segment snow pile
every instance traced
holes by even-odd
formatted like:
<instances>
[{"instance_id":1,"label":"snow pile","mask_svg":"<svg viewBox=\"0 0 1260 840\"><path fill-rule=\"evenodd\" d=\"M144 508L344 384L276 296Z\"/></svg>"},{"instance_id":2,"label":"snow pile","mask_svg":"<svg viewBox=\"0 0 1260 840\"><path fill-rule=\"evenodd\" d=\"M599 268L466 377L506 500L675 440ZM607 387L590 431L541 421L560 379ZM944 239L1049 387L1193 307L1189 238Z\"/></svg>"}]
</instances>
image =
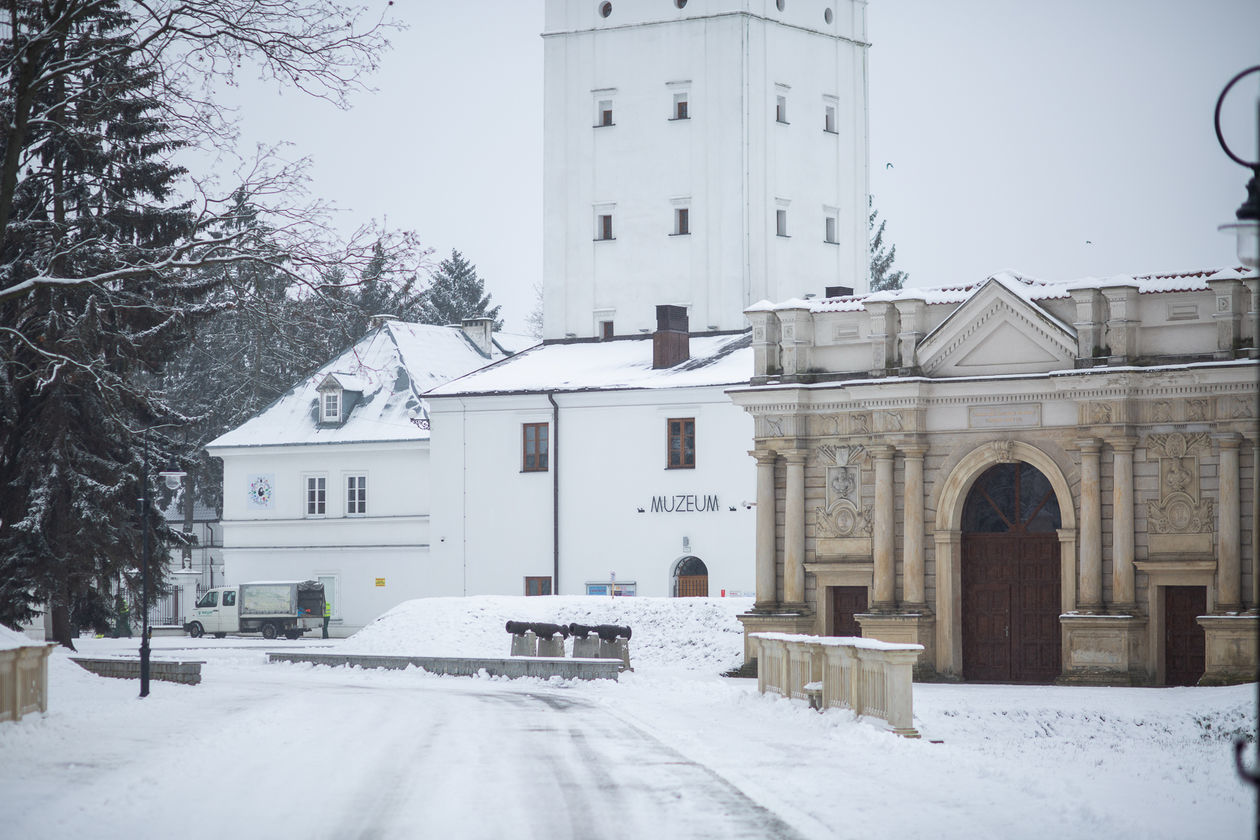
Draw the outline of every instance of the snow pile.
<instances>
[{"instance_id":1,"label":"snow pile","mask_svg":"<svg viewBox=\"0 0 1260 840\"><path fill-rule=\"evenodd\" d=\"M715 673L741 664L744 632L736 616L752 608L752 598L673 598L566 596L478 596L420 599L406 602L386 613L346 641L341 651L380 655L504 657L509 654L511 637L504 628L508 620L592 625L611 624L631 627L630 653L632 666L666 666ZM565 648L571 652L571 640Z\"/></svg>"},{"instance_id":2,"label":"snow pile","mask_svg":"<svg viewBox=\"0 0 1260 840\"><path fill-rule=\"evenodd\" d=\"M0 624L0 650L8 650L20 647L39 645L40 643L34 641L21 632L12 630Z\"/></svg>"}]
</instances>

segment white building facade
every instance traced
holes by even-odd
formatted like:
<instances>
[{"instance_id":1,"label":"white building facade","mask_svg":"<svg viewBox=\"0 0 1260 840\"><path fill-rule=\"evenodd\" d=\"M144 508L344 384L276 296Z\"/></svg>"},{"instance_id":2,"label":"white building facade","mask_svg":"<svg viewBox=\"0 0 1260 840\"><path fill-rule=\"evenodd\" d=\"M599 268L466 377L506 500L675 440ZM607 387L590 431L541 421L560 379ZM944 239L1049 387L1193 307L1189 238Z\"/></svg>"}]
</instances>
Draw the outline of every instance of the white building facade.
<instances>
[{"instance_id":1,"label":"white building facade","mask_svg":"<svg viewBox=\"0 0 1260 840\"><path fill-rule=\"evenodd\" d=\"M458 327L438 327L385 320L357 344L301 382L254 418L209 444L207 451L224 461L223 560L226 583L283 579L320 579L332 609L330 632L347 636L402 601L423 596L457 594L456 582L435 567L430 550L430 434L427 407L420 395L427 388L507 356L503 342L490 333L489 322L483 319Z\"/></svg>"},{"instance_id":2,"label":"white building facade","mask_svg":"<svg viewBox=\"0 0 1260 840\"><path fill-rule=\"evenodd\" d=\"M828 286L867 288L867 95L865 1L853 0L547 0L545 25L544 210L545 338L635 335L653 331L657 304L684 306L695 331L745 330L744 309L757 300L822 295Z\"/></svg>"},{"instance_id":3,"label":"white building facade","mask_svg":"<svg viewBox=\"0 0 1260 840\"><path fill-rule=\"evenodd\" d=\"M441 490L433 496L433 554L438 567L459 574L462 594L616 594L630 596L751 595L753 587L753 463L745 454L753 425L724 392L731 385L746 381L752 358L746 333L692 338L688 363L654 370L652 338L546 345L428 392L434 434L433 473Z\"/></svg>"}]
</instances>

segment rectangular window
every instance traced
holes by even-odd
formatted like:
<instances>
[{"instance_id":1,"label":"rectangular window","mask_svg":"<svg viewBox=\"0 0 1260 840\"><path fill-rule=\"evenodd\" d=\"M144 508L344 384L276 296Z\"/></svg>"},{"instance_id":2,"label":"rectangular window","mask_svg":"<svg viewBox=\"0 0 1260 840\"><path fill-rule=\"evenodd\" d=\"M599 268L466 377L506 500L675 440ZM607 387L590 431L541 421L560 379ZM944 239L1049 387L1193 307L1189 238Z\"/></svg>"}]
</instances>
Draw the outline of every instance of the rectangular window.
<instances>
[{"instance_id":1,"label":"rectangular window","mask_svg":"<svg viewBox=\"0 0 1260 840\"><path fill-rule=\"evenodd\" d=\"M784 209L778 209L776 212L776 234L781 237L788 237L787 226L787 211Z\"/></svg>"},{"instance_id":2,"label":"rectangular window","mask_svg":"<svg viewBox=\"0 0 1260 840\"><path fill-rule=\"evenodd\" d=\"M552 594L552 579L548 576L527 576L525 579L525 596L540 596Z\"/></svg>"},{"instance_id":3,"label":"rectangular window","mask_svg":"<svg viewBox=\"0 0 1260 840\"><path fill-rule=\"evenodd\" d=\"M613 113L612 100L600 100L598 104L597 115L597 127L605 127L614 125L613 120Z\"/></svg>"},{"instance_id":4,"label":"rectangular window","mask_svg":"<svg viewBox=\"0 0 1260 840\"><path fill-rule=\"evenodd\" d=\"M613 240L613 218L611 214L601 214L597 216L597 231L596 240Z\"/></svg>"},{"instance_id":5,"label":"rectangular window","mask_svg":"<svg viewBox=\"0 0 1260 840\"><path fill-rule=\"evenodd\" d=\"M196 608L212 608L217 606L218 602L218 590L212 590L212 591L205 593L197 603Z\"/></svg>"},{"instance_id":6,"label":"rectangular window","mask_svg":"<svg viewBox=\"0 0 1260 840\"><path fill-rule=\"evenodd\" d=\"M825 219L825 242L834 244L837 243L836 234L836 218L833 216L827 216Z\"/></svg>"},{"instance_id":7,"label":"rectangular window","mask_svg":"<svg viewBox=\"0 0 1260 840\"><path fill-rule=\"evenodd\" d=\"M776 121L782 123L787 123L786 102L786 96L782 95L778 95L776 98L776 108L775 112L776 116Z\"/></svg>"},{"instance_id":8,"label":"rectangular window","mask_svg":"<svg viewBox=\"0 0 1260 840\"><path fill-rule=\"evenodd\" d=\"M322 420L325 422L336 422L340 420L340 394L336 392L328 392L323 394L323 407Z\"/></svg>"},{"instance_id":9,"label":"rectangular window","mask_svg":"<svg viewBox=\"0 0 1260 840\"><path fill-rule=\"evenodd\" d=\"M836 133L836 109L834 105L826 105L825 110L824 131L831 133Z\"/></svg>"},{"instance_id":10,"label":"rectangular window","mask_svg":"<svg viewBox=\"0 0 1260 840\"><path fill-rule=\"evenodd\" d=\"M223 592L223 607L236 606L236 591L228 590Z\"/></svg>"},{"instance_id":11,"label":"rectangular window","mask_svg":"<svg viewBox=\"0 0 1260 840\"><path fill-rule=\"evenodd\" d=\"M523 461L522 471L548 471L549 443L548 439L549 423L528 423L523 425Z\"/></svg>"},{"instance_id":12,"label":"rectangular window","mask_svg":"<svg viewBox=\"0 0 1260 840\"><path fill-rule=\"evenodd\" d=\"M366 513L366 476L362 475L347 476L346 514L351 515L362 515Z\"/></svg>"},{"instance_id":13,"label":"rectangular window","mask_svg":"<svg viewBox=\"0 0 1260 840\"><path fill-rule=\"evenodd\" d=\"M677 120L685 120L689 118L688 109L688 93L677 93L673 95L674 111L672 119Z\"/></svg>"},{"instance_id":14,"label":"rectangular window","mask_svg":"<svg viewBox=\"0 0 1260 840\"><path fill-rule=\"evenodd\" d=\"M675 235L689 235L690 231L689 222L689 208L685 207L675 208Z\"/></svg>"},{"instance_id":15,"label":"rectangular window","mask_svg":"<svg viewBox=\"0 0 1260 840\"><path fill-rule=\"evenodd\" d=\"M600 333L602 339L607 340L614 338L614 321L600 321Z\"/></svg>"},{"instance_id":16,"label":"rectangular window","mask_svg":"<svg viewBox=\"0 0 1260 840\"><path fill-rule=\"evenodd\" d=\"M307 476L306 481L306 516L324 516L326 512L326 476Z\"/></svg>"},{"instance_id":17,"label":"rectangular window","mask_svg":"<svg viewBox=\"0 0 1260 840\"><path fill-rule=\"evenodd\" d=\"M695 468L696 461L695 454L695 418L680 418L667 420L667 468L672 469Z\"/></svg>"}]
</instances>

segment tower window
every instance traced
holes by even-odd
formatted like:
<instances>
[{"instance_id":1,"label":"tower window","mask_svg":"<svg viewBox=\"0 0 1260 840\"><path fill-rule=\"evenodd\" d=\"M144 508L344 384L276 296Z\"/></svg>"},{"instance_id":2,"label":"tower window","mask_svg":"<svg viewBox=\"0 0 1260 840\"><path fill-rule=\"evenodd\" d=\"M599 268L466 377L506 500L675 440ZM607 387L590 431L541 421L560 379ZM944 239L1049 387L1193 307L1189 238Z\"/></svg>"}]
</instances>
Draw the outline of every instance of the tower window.
<instances>
[{"instance_id":1,"label":"tower window","mask_svg":"<svg viewBox=\"0 0 1260 840\"><path fill-rule=\"evenodd\" d=\"M778 209L776 212L776 234L781 237L788 237L787 222L787 213L786 209Z\"/></svg>"},{"instance_id":2,"label":"tower window","mask_svg":"<svg viewBox=\"0 0 1260 840\"><path fill-rule=\"evenodd\" d=\"M610 213L597 215L597 220L596 241L613 240L613 217Z\"/></svg>"},{"instance_id":3,"label":"tower window","mask_svg":"<svg viewBox=\"0 0 1260 840\"><path fill-rule=\"evenodd\" d=\"M787 124L786 96L782 95L778 95L776 98L776 120L781 123Z\"/></svg>"},{"instance_id":4,"label":"tower window","mask_svg":"<svg viewBox=\"0 0 1260 840\"><path fill-rule=\"evenodd\" d=\"M825 242L834 244L837 243L836 232L836 223L837 221L835 216L828 215L825 219Z\"/></svg>"},{"instance_id":5,"label":"tower window","mask_svg":"<svg viewBox=\"0 0 1260 840\"><path fill-rule=\"evenodd\" d=\"M689 119L688 104L688 93L674 93L673 100L674 109L672 120L684 120Z\"/></svg>"},{"instance_id":6,"label":"tower window","mask_svg":"<svg viewBox=\"0 0 1260 840\"><path fill-rule=\"evenodd\" d=\"M675 226L674 235L690 235L689 216L689 208L683 207L675 208Z\"/></svg>"},{"instance_id":7,"label":"tower window","mask_svg":"<svg viewBox=\"0 0 1260 840\"><path fill-rule=\"evenodd\" d=\"M614 125L613 118L613 105L612 100L599 100L597 111L596 127L606 127Z\"/></svg>"},{"instance_id":8,"label":"tower window","mask_svg":"<svg viewBox=\"0 0 1260 840\"><path fill-rule=\"evenodd\" d=\"M836 133L836 107L833 105L825 105L824 131L831 133Z\"/></svg>"}]
</instances>

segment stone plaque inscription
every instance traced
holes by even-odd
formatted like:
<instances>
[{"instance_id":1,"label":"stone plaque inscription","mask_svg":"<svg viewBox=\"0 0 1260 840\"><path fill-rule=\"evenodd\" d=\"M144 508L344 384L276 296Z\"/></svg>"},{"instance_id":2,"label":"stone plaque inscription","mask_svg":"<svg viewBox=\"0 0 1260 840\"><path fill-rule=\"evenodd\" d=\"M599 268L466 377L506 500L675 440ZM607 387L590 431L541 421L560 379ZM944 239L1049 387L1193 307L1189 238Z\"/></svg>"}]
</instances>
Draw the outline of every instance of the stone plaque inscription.
<instances>
[{"instance_id":1,"label":"stone plaque inscription","mask_svg":"<svg viewBox=\"0 0 1260 840\"><path fill-rule=\"evenodd\" d=\"M977 406L970 406L968 410L968 428L991 428L1032 427L1041 425L1041 406L1038 402L1026 404Z\"/></svg>"}]
</instances>

